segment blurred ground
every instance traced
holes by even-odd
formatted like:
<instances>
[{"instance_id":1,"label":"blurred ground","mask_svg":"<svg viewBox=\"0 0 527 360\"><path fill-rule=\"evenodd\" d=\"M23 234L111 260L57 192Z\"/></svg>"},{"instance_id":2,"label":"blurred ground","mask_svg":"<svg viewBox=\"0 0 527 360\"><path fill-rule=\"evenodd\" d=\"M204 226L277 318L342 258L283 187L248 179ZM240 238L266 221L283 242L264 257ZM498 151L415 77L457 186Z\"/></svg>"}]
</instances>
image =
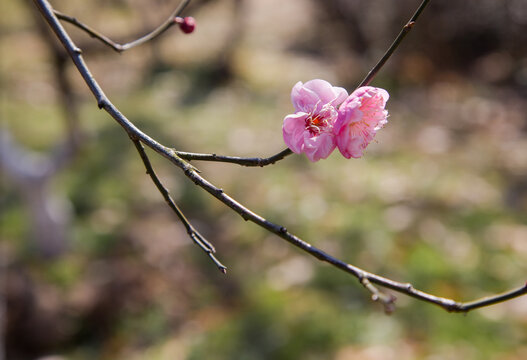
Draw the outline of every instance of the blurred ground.
<instances>
[{"instance_id":1,"label":"blurred ground","mask_svg":"<svg viewBox=\"0 0 527 360\"><path fill-rule=\"evenodd\" d=\"M395 314L386 316L354 279L309 257L279 239L244 221L191 184L177 169L153 155L154 166L194 225L216 245L221 260L230 268L227 277L220 274L191 242L152 184L125 133L97 105L71 64L66 71L80 104L79 115L86 140L72 163L51 179L50 189L71 217L66 226L66 249L59 257L44 256L36 245L38 234L31 233L27 202L8 175L2 174L0 206L3 270L3 297L7 311L5 345L8 359L33 359L53 355L66 359L492 359L515 360L527 358L527 300L522 298L464 315L448 314L439 308L399 295ZM195 163L207 178L247 206L323 249L361 267L445 297L466 301L521 285L527 278L527 45L527 3L517 0L474 0L454 3L433 2L373 85L390 90L389 121L361 160L346 160L337 153L313 165L304 156L292 156L273 166L253 169L221 164ZM244 156L268 156L284 149L280 122L292 109L288 95L294 83L320 77L351 91L384 51L417 6L417 1L224 0L195 2L185 13L197 18L197 31L188 37L173 28L157 42L118 55L72 27L66 27L83 50L88 64L110 99L142 129L165 144L182 150ZM47 154L65 135L63 115L51 52L30 11L32 2L2 2L0 75L2 124L23 147ZM125 40L160 23L175 7L174 1L56 1L54 7L78 18L116 40Z\"/></svg>"}]
</instances>

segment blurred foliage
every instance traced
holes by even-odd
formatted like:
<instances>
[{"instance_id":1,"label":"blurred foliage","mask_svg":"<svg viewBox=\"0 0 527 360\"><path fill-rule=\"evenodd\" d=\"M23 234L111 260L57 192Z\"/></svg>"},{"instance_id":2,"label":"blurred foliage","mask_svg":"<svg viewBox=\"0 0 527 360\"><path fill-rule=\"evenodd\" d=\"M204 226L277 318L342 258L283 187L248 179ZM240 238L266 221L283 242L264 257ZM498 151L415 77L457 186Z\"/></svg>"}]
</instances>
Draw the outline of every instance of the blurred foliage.
<instances>
[{"instance_id":1,"label":"blurred foliage","mask_svg":"<svg viewBox=\"0 0 527 360\"><path fill-rule=\"evenodd\" d=\"M28 230L28 214L8 178L1 181L0 216L7 310L6 344L8 359L32 359L54 354L65 359L479 359L519 360L527 358L527 301L521 298L462 316L398 294L396 313L386 317L355 279L306 255L237 216L186 179L179 170L152 153L152 163L189 219L218 249L218 257L230 268L224 277L192 243L151 182L127 136L106 113L101 112L72 65L67 70L81 104L81 124L89 135L74 163L53 180L53 189L68 201L74 214L68 251L57 259L47 259L35 251ZM337 154L313 165L304 156L293 156L264 169L195 162L203 175L247 206L341 259L441 296L468 300L521 285L527 278L527 119L527 5L521 0L474 0L459 2L433 2L373 85L390 90L390 121L361 160L345 160ZM293 83L319 77L352 90L391 42L419 2L379 0L195 1L186 13L197 18L197 31L188 37L173 28L154 43L118 55L67 24L66 28L81 48L97 80L118 108L152 137L182 150L244 156L268 156L282 150L281 121L292 109L288 96ZM31 17L31 2L2 2L0 79L3 122L20 143L45 153L64 136L64 123L49 52ZM126 40L160 23L175 5L173 1L59 1L52 4L117 40Z\"/></svg>"}]
</instances>

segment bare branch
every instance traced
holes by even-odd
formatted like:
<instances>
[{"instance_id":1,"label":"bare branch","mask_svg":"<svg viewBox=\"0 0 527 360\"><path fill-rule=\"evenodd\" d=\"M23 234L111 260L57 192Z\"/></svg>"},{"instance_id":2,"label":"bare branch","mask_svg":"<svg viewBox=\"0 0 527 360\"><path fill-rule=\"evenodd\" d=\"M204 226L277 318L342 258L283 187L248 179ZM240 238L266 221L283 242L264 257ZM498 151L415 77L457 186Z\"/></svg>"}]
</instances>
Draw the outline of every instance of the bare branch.
<instances>
[{"instance_id":1,"label":"bare branch","mask_svg":"<svg viewBox=\"0 0 527 360\"><path fill-rule=\"evenodd\" d=\"M178 151L174 150L175 154L179 156L182 159L190 161L194 160L203 161L224 162L237 164L242 166L253 167L257 166L262 167L273 164L294 153L288 148L270 157L266 158L246 158L240 157L226 156L214 154L206 154L194 153Z\"/></svg>"},{"instance_id":2,"label":"bare branch","mask_svg":"<svg viewBox=\"0 0 527 360\"><path fill-rule=\"evenodd\" d=\"M190 2L192 0L183 0L173 13L160 25L154 30L140 38L124 44L120 44L115 42L106 36L81 22L75 18L62 13L56 10L53 10L54 14L60 19L70 23L74 25L87 33L91 36L99 40L119 53L152 40L158 37L171 27L177 24L175 20L180 15Z\"/></svg>"},{"instance_id":3,"label":"bare branch","mask_svg":"<svg viewBox=\"0 0 527 360\"><path fill-rule=\"evenodd\" d=\"M209 242L191 225L170 195L169 191L164 186L156 174L147 155L143 146L139 140L132 138L133 143L138 151L146 169L146 173L149 175L159 191L162 195L169 206L173 210L184 225L189 236L211 259L215 263L219 270L225 274L227 269L214 255L216 251L213 245Z\"/></svg>"},{"instance_id":4,"label":"bare branch","mask_svg":"<svg viewBox=\"0 0 527 360\"><path fill-rule=\"evenodd\" d=\"M354 276L375 296L383 296L370 284L376 284L427 302L437 305L450 312L466 312L481 307L497 303L527 294L527 284L505 293L466 303L440 297L415 289L411 284L398 282L366 271L336 258L315 247L309 243L292 234L284 227L269 221L245 207L220 189L201 176L193 166L179 156L174 150L159 143L140 130L115 107L105 95L83 60L81 52L72 41L59 22L47 0L33 0L72 58L79 71L98 102L98 106L108 112L125 130L134 142L140 142L155 151L181 169L188 178L241 216L244 220L252 222L267 230L306 252L314 257Z\"/></svg>"},{"instance_id":5,"label":"bare branch","mask_svg":"<svg viewBox=\"0 0 527 360\"><path fill-rule=\"evenodd\" d=\"M462 303L457 307L453 309L450 309L450 311L465 312L479 308L499 303L527 294L527 281L524 286L499 294L482 298L471 302Z\"/></svg>"},{"instance_id":6,"label":"bare branch","mask_svg":"<svg viewBox=\"0 0 527 360\"><path fill-rule=\"evenodd\" d=\"M380 60L378 62L369 72L359 85L358 87L366 86L369 85L374 78L400 44L413 27L419 16L424 9L428 4L430 0L423 0L419 7L409 21L403 27L399 34Z\"/></svg>"}]
</instances>

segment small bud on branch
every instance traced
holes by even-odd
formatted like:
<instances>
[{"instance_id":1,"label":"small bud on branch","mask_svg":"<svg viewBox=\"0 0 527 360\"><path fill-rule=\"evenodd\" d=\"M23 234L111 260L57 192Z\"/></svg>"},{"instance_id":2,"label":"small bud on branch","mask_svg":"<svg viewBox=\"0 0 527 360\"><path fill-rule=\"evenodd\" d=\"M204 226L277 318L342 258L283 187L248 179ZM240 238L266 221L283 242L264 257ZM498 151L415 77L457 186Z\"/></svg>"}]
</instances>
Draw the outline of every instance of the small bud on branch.
<instances>
[{"instance_id":1,"label":"small bud on branch","mask_svg":"<svg viewBox=\"0 0 527 360\"><path fill-rule=\"evenodd\" d=\"M187 34L188 34L193 32L195 28L196 24L195 18L191 17L183 17L185 18L179 17L175 17L174 20L175 23L179 24L180 30Z\"/></svg>"}]
</instances>

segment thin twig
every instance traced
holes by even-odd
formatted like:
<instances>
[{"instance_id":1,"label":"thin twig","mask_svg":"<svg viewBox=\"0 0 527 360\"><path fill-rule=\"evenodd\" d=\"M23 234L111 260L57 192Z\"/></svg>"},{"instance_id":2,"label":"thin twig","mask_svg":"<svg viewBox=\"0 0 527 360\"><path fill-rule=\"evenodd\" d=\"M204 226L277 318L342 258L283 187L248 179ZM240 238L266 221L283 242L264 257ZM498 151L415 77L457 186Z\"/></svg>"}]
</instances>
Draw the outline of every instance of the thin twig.
<instances>
[{"instance_id":1,"label":"thin twig","mask_svg":"<svg viewBox=\"0 0 527 360\"><path fill-rule=\"evenodd\" d=\"M142 144L139 140L132 138L133 143L138 151L146 169L146 173L148 174L167 203L184 225L189 236L212 260L221 272L225 274L227 269L214 255L216 251L213 245L204 238L190 223L170 195L169 191L165 187L160 180L154 170Z\"/></svg>"},{"instance_id":2,"label":"thin twig","mask_svg":"<svg viewBox=\"0 0 527 360\"><path fill-rule=\"evenodd\" d=\"M419 16L429 2L429 0L423 0L419 7L409 21L404 26L394 41L388 49L383 56L373 68L369 72L359 85L358 87L366 86L369 85L374 78L400 44L404 38L410 31L413 27Z\"/></svg>"},{"instance_id":3,"label":"thin twig","mask_svg":"<svg viewBox=\"0 0 527 360\"><path fill-rule=\"evenodd\" d=\"M124 44L120 44L115 42L106 36L86 25L75 18L53 9L54 14L60 19L70 23L74 25L87 33L91 36L99 40L119 53L154 39L176 24L175 18L180 15L190 2L192 0L183 0L176 9L164 22L151 32L138 39Z\"/></svg>"},{"instance_id":4,"label":"thin twig","mask_svg":"<svg viewBox=\"0 0 527 360\"><path fill-rule=\"evenodd\" d=\"M288 148L270 157L266 158L247 158L230 156L226 156L214 154L206 154L194 153L178 151L174 150L176 154L182 159L190 161L194 160L203 161L210 161L219 162L234 163L242 166L253 167L257 166L262 167L273 164L294 153Z\"/></svg>"},{"instance_id":5,"label":"thin twig","mask_svg":"<svg viewBox=\"0 0 527 360\"><path fill-rule=\"evenodd\" d=\"M109 113L125 130L131 138L142 143L170 161L182 170L188 178L241 216L244 220L252 222L271 232L320 260L328 263L339 269L352 275L364 284L364 278L370 282L436 305L450 312L467 312L474 309L504 301L527 294L527 284L507 292L467 303L459 302L449 299L435 296L416 289L409 283L402 283L368 272L334 257L317 248L292 234L284 227L269 221L245 207L229 196L221 189L217 187L201 176L195 168L176 154L174 150L159 143L140 130L114 106L106 96L93 76L82 58L81 52L72 41L54 14L52 8L47 0L33 0L72 58L78 70L95 97L99 106Z\"/></svg>"},{"instance_id":6,"label":"thin twig","mask_svg":"<svg viewBox=\"0 0 527 360\"><path fill-rule=\"evenodd\" d=\"M482 298L475 301L468 302L461 304L458 309L453 309L450 311L467 312L479 308L491 305L509 300L523 295L527 294L527 281L524 286L499 294Z\"/></svg>"}]
</instances>

